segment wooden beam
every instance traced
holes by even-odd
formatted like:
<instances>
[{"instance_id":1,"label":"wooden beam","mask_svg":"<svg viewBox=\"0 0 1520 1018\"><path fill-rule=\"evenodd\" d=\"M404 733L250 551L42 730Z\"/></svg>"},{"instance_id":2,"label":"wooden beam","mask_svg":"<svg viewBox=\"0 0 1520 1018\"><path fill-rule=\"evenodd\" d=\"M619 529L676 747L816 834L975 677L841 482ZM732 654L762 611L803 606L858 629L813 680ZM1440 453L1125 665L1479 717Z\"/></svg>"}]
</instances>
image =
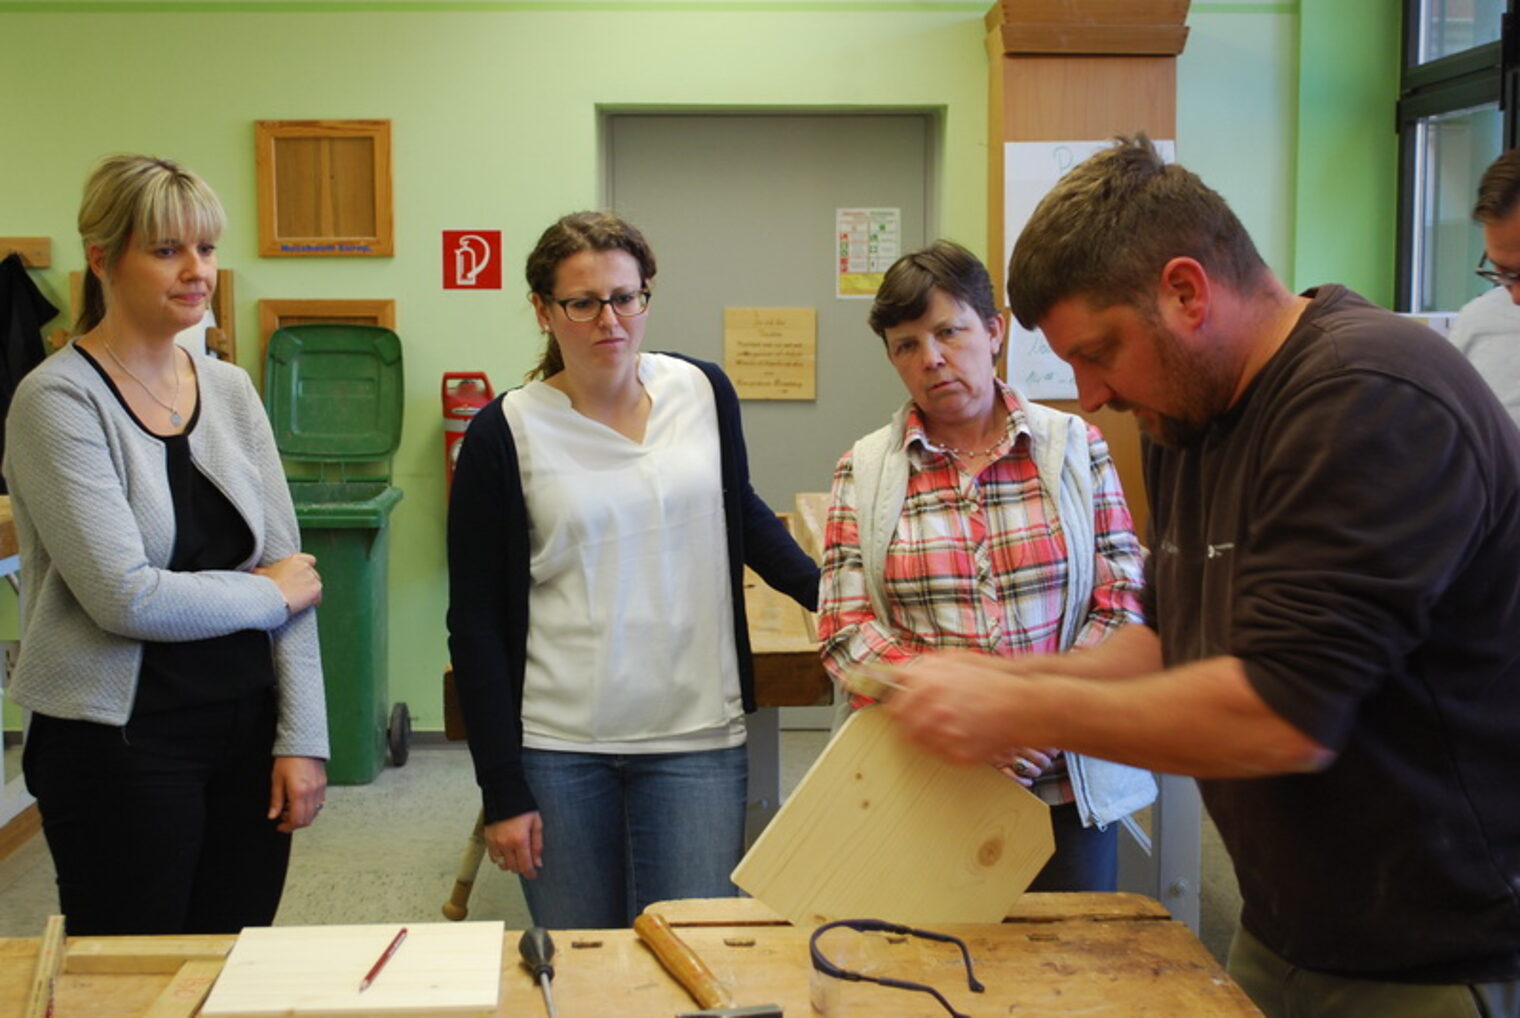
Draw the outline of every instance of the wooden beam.
<instances>
[{"instance_id":1,"label":"wooden beam","mask_svg":"<svg viewBox=\"0 0 1520 1018\"><path fill-rule=\"evenodd\" d=\"M64 952L65 932L64 916L54 915L49 917L39 944L32 980L23 1014L24 1018L48 1018L52 1015L56 985Z\"/></svg>"},{"instance_id":2,"label":"wooden beam","mask_svg":"<svg viewBox=\"0 0 1520 1018\"><path fill-rule=\"evenodd\" d=\"M64 969L67 974L176 974L188 961L223 961L237 938L231 934L176 937L136 936L76 938L69 946Z\"/></svg>"},{"instance_id":3,"label":"wooden beam","mask_svg":"<svg viewBox=\"0 0 1520 1018\"><path fill-rule=\"evenodd\" d=\"M1156 56L1177 56L1184 49L1189 29L1182 25L1098 25L1017 23L1000 25L1002 48L1004 55L1027 54Z\"/></svg>"},{"instance_id":4,"label":"wooden beam","mask_svg":"<svg viewBox=\"0 0 1520 1018\"><path fill-rule=\"evenodd\" d=\"M49 237L22 237L0 236L0 260L14 252L19 254L27 268L48 268L51 264L51 242Z\"/></svg>"}]
</instances>

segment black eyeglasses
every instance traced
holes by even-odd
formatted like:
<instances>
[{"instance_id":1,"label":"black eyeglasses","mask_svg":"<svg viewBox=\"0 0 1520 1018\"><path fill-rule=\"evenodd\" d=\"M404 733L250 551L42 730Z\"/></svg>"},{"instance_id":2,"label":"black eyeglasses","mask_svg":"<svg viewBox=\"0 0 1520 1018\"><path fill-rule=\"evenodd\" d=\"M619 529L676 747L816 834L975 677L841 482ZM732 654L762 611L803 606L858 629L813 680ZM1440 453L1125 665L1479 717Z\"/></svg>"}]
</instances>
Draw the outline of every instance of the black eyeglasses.
<instances>
[{"instance_id":1,"label":"black eyeglasses","mask_svg":"<svg viewBox=\"0 0 1520 1018\"><path fill-rule=\"evenodd\" d=\"M810 954L813 968L822 975L850 982L866 981L888 987L931 994L953 1018L970 1018L970 1016L956 1011L944 996L935 988L918 982L866 975L841 968L824 957L818 945L819 937L827 931L837 928L845 928L860 932L878 932L912 936L944 943L952 943L959 947L966 967L969 988L975 993L985 992L985 987L975 977L968 949L964 941L954 936L912 928L879 920L862 919L833 921L819 926L810 937Z\"/></svg>"},{"instance_id":2,"label":"black eyeglasses","mask_svg":"<svg viewBox=\"0 0 1520 1018\"><path fill-rule=\"evenodd\" d=\"M1520 286L1520 273L1514 273L1496 268L1488 269L1484 268L1485 263L1491 264L1486 253L1481 256L1475 271L1476 275L1494 285L1506 287Z\"/></svg>"},{"instance_id":3,"label":"black eyeglasses","mask_svg":"<svg viewBox=\"0 0 1520 1018\"><path fill-rule=\"evenodd\" d=\"M647 310L651 293L647 288L634 292L620 293L606 299L589 296L581 296L563 299L547 297L549 302L560 306L569 321L581 323L592 321L600 317L603 306L610 306L617 317L635 317Z\"/></svg>"}]
</instances>

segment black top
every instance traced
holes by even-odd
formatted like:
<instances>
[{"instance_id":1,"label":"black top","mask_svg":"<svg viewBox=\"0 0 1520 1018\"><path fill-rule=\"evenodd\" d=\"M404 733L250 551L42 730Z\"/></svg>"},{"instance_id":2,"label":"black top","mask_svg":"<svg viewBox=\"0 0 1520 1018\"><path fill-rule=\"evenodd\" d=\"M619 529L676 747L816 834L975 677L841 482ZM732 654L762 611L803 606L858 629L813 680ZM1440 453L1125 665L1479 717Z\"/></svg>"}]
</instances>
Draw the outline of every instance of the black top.
<instances>
[{"instance_id":1,"label":"black top","mask_svg":"<svg viewBox=\"0 0 1520 1018\"><path fill-rule=\"evenodd\" d=\"M1337 285L1318 288L1295 329L1234 406L1193 447L1175 451L1146 443L1145 471L1154 525L1147 610L1170 666L1224 654L1238 657L1254 690L1287 721L1338 755L1320 774L1199 782L1235 864L1243 898L1242 924L1270 948L1301 967L1407 983L1497 981L1520 977L1520 470L1520 433L1483 380L1454 348L1426 328L1382 310Z\"/></svg>"},{"instance_id":2,"label":"black top","mask_svg":"<svg viewBox=\"0 0 1520 1018\"><path fill-rule=\"evenodd\" d=\"M145 641L133 716L233 700L275 685L275 673L269 634L261 629L250 629L201 640L178 642ZM239 569L253 556L254 538L250 527L229 500L192 462L189 438L199 419L199 400L183 433L165 436L151 431L133 414L138 426L164 444L167 474L175 512L176 538L168 569L177 572ZM106 381L129 415L132 411L105 369L82 348L75 347Z\"/></svg>"},{"instance_id":3,"label":"black top","mask_svg":"<svg viewBox=\"0 0 1520 1018\"><path fill-rule=\"evenodd\" d=\"M461 447L449 506L448 549L450 575L449 642L455 678L478 782L482 789L485 822L490 823L538 809L522 775L520 756L522 741L521 707L529 623L530 560L529 523L514 441L499 397L473 418ZM717 411L735 639L744 710L755 710L754 680L743 591L743 567L749 565L769 584L811 610L816 610L819 570L751 487L738 400L730 381L715 364L682 357L703 371L713 388Z\"/></svg>"}]
</instances>

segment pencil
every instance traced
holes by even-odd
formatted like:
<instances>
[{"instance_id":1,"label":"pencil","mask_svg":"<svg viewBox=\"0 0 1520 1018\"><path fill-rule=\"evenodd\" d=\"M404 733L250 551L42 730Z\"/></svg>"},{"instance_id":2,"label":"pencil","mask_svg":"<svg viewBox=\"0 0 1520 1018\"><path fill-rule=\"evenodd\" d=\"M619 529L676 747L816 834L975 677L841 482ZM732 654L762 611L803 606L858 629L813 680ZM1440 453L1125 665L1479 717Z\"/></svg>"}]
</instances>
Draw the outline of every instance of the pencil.
<instances>
[{"instance_id":1,"label":"pencil","mask_svg":"<svg viewBox=\"0 0 1520 1018\"><path fill-rule=\"evenodd\" d=\"M391 941L388 946L376 961L359 985L359 992L366 990L374 981L407 936L408 931L406 927L402 927Z\"/></svg>"}]
</instances>

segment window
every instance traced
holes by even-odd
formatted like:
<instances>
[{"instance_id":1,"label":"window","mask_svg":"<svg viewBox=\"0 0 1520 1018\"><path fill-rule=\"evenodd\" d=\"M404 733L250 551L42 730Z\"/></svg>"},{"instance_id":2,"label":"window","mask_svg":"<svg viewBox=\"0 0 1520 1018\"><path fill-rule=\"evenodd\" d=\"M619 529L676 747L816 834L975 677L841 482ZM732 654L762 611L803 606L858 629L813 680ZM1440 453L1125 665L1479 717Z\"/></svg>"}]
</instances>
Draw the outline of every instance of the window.
<instances>
[{"instance_id":1,"label":"window","mask_svg":"<svg viewBox=\"0 0 1520 1018\"><path fill-rule=\"evenodd\" d=\"M1517 78L1515 0L1404 0L1405 40L1398 118L1400 137L1400 183L1398 308L1411 311L1454 311L1488 287L1471 273L1483 252L1481 235L1470 215L1479 176L1500 152L1517 144L1515 103L1499 101L1506 90L1513 95Z\"/></svg>"}]
</instances>

